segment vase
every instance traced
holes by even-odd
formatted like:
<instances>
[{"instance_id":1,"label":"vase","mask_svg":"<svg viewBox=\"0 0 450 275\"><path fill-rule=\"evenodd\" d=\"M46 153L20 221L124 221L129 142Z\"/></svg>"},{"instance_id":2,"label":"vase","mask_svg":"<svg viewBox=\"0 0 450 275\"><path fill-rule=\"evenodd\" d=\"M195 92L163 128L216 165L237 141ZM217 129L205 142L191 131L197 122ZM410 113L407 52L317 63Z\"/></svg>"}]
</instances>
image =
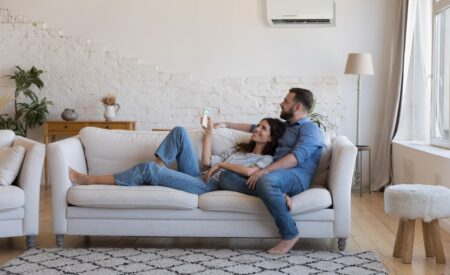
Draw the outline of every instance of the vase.
<instances>
[{"instance_id":1,"label":"vase","mask_svg":"<svg viewBox=\"0 0 450 275\"><path fill-rule=\"evenodd\" d=\"M105 107L104 117L106 121L111 121L115 118L117 113L120 108L120 106L119 104L115 104L113 105L104 105Z\"/></svg>"},{"instance_id":2,"label":"vase","mask_svg":"<svg viewBox=\"0 0 450 275\"><path fill-rule=\"evenodd\" d=\"M73 121L77 119L78 118L78 114L76 113L74 109L66 109L62 112L61 117L62 119L66 121Z\"/></svg>"}]
</instances>

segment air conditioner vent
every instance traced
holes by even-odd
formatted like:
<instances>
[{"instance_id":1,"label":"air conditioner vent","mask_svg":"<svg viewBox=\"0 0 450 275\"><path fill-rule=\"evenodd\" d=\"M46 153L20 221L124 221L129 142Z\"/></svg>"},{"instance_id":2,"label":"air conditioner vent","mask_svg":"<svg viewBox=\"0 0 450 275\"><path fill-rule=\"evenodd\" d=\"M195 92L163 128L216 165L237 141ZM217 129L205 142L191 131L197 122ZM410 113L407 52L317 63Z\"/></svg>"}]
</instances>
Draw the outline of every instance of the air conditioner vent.
<instances>
[{"instance_id":1,"label":"air conditioner vent","mask_svg":"<svg viewBox=\"0 0 450 275\"><path fill-rule=\"evenodd\" d=\"M272 22L277 25L288 24L294 25L299 24L331 24L332 19L273 19Z\"/></svg>"}]
</instances>

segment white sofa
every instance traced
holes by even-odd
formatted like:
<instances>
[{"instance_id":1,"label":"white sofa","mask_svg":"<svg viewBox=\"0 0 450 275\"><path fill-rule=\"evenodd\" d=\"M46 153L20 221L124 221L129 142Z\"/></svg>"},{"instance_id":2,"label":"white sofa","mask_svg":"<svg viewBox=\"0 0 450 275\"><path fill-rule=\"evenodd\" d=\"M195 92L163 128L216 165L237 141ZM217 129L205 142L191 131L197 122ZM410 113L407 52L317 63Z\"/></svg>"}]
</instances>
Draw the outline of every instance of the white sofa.
<instances>
[{"instance_id":1,"label":"white sofa","mask_svg":"<svg viewBox=\"0 0 450 275\"><path fill-rule=\"evenodd\" d=\"M40 187L41 177L45 154L45 145L20 136L16 136L13 131L7 130L0 130L0 148L15 146L19 145L24 147L26 151L19 174L12 185L0 185L0 237L5 237L26 236L27 248L35 247L35 237L39 231L39 209Z\"/></svg>"},{"instance_id":2,"label":"white sofa","mask_svg":"<svg viewBox=\"0 0 450 275\"><path fill-rule=\"evenodd\" d=\"M118 186L83 185L73 186L68 177L68 166L85 173L94 174L104 174L122 171L138 163L153 159L155 150L168 132L114 131L88 127L81 130L80 135L53 143L48 146L48 156L53 205L53 224L57 244L60 248L64 243L64 235L150 236L203 237L238 237L279 238L278 231L267 209L259 198L229 191L217 191L204 194L199 196L170 188L151 186L128 187ZM356 148L346 137L340 136L333 139L331 147L324 151L313 186L308 190L292 198L293 202L292 215L297 224L301 237L310 238L339 238L339 248L344 250L346 238L350 235L351 185L356 153ZM228 129L216 129L213 135L212 145L213 153L218 153L232 146L238 142L249 138L249 134ZM202 136L202 131L189 131L198 157L200 157Z\"/></svg>"}]
</instances>

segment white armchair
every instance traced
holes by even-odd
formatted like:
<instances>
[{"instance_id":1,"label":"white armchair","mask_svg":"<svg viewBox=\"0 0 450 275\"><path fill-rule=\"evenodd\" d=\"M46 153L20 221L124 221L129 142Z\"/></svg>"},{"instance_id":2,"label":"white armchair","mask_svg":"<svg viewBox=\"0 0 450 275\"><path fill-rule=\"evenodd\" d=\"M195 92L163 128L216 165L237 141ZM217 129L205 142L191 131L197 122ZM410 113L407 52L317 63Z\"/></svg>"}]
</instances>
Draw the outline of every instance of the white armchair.
<instances>
[{"instance_id":1,"label":"white armchair","mask_svg":"<svg viewBox=\"0 0 450 275\"><path fill-rule=\"evenodd\" d=\"M19 145L24 147L26 151L19 174L12 185L0 186L0 237L5 237L26 236L27 246L29 248L35 247L36 237L39 231L39 207L40 187L41 177L45 154L45 145L23 137L17 136L11 130L0 130L0 148L9 147Z\"/></svg>"}]
</instances>

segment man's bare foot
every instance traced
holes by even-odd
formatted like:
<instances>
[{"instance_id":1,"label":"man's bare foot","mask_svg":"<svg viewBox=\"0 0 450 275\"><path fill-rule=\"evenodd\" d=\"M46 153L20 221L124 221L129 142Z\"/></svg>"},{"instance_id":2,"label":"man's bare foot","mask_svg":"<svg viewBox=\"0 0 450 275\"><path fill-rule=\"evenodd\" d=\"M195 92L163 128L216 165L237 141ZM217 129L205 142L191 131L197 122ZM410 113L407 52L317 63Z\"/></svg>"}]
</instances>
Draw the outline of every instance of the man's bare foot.
<instances>
[{"instance_id":1,"label":"man's bare foot","mask_svg":"<svg viewBox=\"0 0 450 275\"><path fill-rule=\"evenodd\" d=\"M162 167L165 167L166 166L164 162L158 157L156 157L155 162L157 164Z\"/></svg>"},{"instance_id":2,"label":"man's bare foot","mask_svg":"<svg viewBox=\"0 0 450 275\"><path fill-rule=\"evenodd\" d=\"M293 210L292 209L292 200L287 194L283 195L285 196L286 205L289 211Z\"/></svg>"},{"instance_id":3,"label":"man's bare foot","mask_svg":"<svg viewBox=\"0 0 450 275\"><path fill-rule=\"evenodd\" d=\"M285 254L289 252L299 239L301 237L297 236L296 237L290 240L280 240L279 243L267 251L270 254Z\"/></svg>"},{"instance_id":4,"label":"man's bare foot","mask_svg":"<svg viewBox=\"0 0 450 275\"><path fill-rule=\"evenodd\" d=\"M88 184L88 175L83 174L78 172L70 167L69 168L69 179L73 182L71 183L80 184Z\"/></svg>"}]
</instances>

